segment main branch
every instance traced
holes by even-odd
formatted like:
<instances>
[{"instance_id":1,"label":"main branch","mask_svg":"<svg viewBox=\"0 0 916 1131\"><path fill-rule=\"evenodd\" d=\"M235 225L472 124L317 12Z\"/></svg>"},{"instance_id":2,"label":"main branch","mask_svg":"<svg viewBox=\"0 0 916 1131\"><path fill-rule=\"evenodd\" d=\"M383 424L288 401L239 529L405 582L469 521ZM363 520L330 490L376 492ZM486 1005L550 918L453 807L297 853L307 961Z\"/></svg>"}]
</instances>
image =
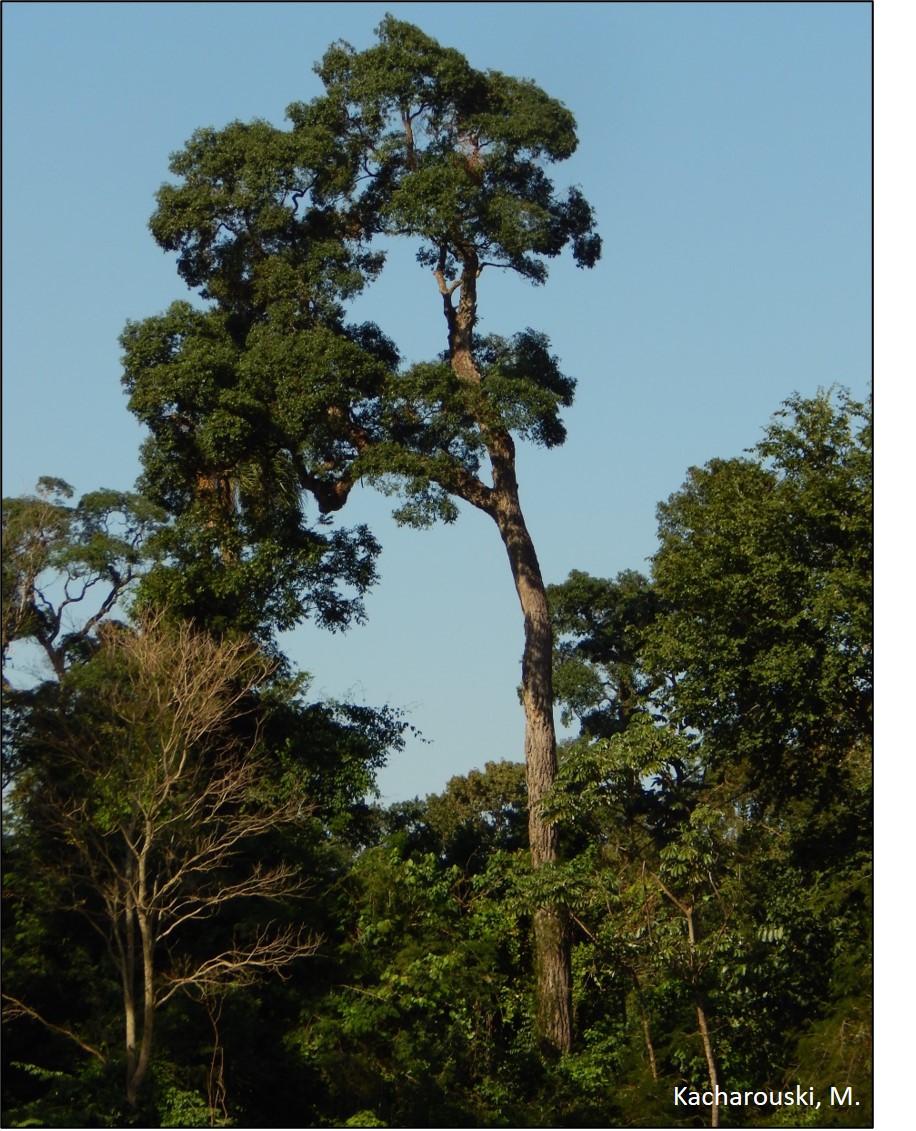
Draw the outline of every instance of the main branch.
<instances>
[{"instance_id":1,"label":"main branch","mask_svg":"<svg viewBox=\"0 0 916 1131\"><path fill-rule=\"evenodd\" d=\"M557 860L557 827L543 817L543 801L556 779L557 763L552 672L553 634L546 592L534 544L526 524L519 497L514 443L508 431L478 419L491 463L492 485L482 509L494 519L505 547L524 620L524 647L522 663L522 698L525 715L525 755L529 813L529 835L532 865L536 870ZM566 908L551 906L537 909L534 918L538 1031L543 1042L560 1052L570 1051L572 1038L570 938ZM475 254L466 252L460 280L458 304L454 303L455 286L445 285L443 253L436 273L449 332L449 360L459 380L480 382L481 374L474 357L473 328L476 321L478 262Z\"/></svg>"}]
</instances>

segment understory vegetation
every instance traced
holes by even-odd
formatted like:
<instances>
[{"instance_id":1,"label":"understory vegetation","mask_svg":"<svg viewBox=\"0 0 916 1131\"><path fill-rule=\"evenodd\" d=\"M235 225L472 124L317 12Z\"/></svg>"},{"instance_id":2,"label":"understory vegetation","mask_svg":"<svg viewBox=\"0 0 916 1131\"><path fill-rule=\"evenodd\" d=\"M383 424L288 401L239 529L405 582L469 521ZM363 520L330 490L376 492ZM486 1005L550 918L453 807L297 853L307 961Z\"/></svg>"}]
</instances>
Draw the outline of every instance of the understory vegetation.
<instances>
[{"instance_id":1,"label":"understory vegetation","mask_svg":"<svg viewBox=\"0 0 916 1131\"><path fill-rule=\"evenodd\" d=\"M871 1081L870 456L863 406L827 396L789 402L749 458L708 463L660 508L660 546L649 578L629 570L609 580L576 573L551 589L558 699L581 735L563 745L546 813L560 832L557 863L531 869L524 764L505 759L451 780L443 793L383 808L370 802L373 772L403 741L404 723L394 712L312 701L285 661L241 633L216 637L182 619L141 611L142 583L129 622L109 615L62 636L58 618L67 596L148 569L136 529L155 542L155 519L137 499L111 495L70 505L59 482L4 505L4 618L9 657L27 640L44 648L57 675L25 689L7 685L4 926L5 1118L9 1125L376 1126L709 1125L712 1109L673 1106L674 1088L779 1092L813 1089L824 1108L720 1106L721 1126L859 1124L867 1116ZM560 1057L538 1044L531 925L534 908L557 903L571 918L573 1047ZM826 1106L831 1088L850 1088L861 1106Z\"/></svg>"}]
</instances>

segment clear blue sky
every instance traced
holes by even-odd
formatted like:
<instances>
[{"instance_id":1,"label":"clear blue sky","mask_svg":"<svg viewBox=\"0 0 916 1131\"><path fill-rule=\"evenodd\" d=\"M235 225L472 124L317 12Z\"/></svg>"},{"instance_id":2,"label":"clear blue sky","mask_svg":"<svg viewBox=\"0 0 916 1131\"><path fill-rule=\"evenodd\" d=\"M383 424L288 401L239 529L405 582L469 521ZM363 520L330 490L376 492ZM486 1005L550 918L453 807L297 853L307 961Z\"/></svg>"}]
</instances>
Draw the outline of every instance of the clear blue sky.
<instances>
[{"instance_id":1,"label":"clear blue sky","mask_svg":"<svg viewBox=\"0 0 916 1131\"><path fill-rule=\"evenodd\" d=\"M871 381L871 6L864 3L559 4L79 4L10 3L3 5L4 57L4 495L29 491L40 474L63 477L82 490L133 485L141 436L121 397L117 339L125 321L155 314L184 292L170 259L155 246L145 226L169 159L196 127L261 116L280 125L287 104L320 93L311 65L337 37L364 48L386 9L466 53L474 65L532 78L573 110L580 127L580 151L554 174L559 184L579 183L597 211L605 255L592 273L558 262L544 288L494 274L480 281L484 329L508 333L529 325L549 334L566 370L580 381L564 449L520 455L522 497L547 581L560 581L575 567L603 576L646 565L655 547L655 504L682 484L688 466L747 449L785 396L839 383L864 398ZM306 625L284 641L292 658L313 674L315 692L404 707L430 742L414 744L381 775L382 791L390 800L441 789L448 778L492 759L521 758L523 722L516 695L523 630L509 571L495 528L483 515L466 512L455 526L424 533L398 529L386 518L390 503L368 493L352 499L341 519L371 522L385 547L368 626L334 638ZM402 248L358 315L377 319L410 358L428 357L444 348L444 328L434 283Z\"/></svg>"}]
</instances>

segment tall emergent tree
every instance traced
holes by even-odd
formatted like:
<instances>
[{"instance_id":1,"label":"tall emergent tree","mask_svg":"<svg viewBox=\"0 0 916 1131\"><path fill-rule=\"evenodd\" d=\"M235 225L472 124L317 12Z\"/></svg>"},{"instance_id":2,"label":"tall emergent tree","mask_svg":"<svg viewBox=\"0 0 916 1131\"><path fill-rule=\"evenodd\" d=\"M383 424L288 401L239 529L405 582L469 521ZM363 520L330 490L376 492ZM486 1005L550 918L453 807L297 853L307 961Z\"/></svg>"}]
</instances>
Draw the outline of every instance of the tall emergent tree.
<instances>
[{"instance_id":1,"label":"tall emergent tree","mask_svg":"<svg viewBox=\"0 0 916 1131\"><path fill-rule=\"evenodd\" d=\"M360 478L403 493L398 519L420 526L457 517L456 497L492 517L505 545L526 625L522 680L532 862L536 869L556 858L556 831L541 813L541 799L556 775L551 625L539 563L520 505L513 433L550 448L566 438L559 411L572 403L575 382L561 373L544 335L528 329L510 338L476 336L479 278L486 268L509 270L536 284L547 279L546 262L569 246L579 266L593 266L601 251L591 208L577 188L559 195L545 169L571 155L578 144L573 114L530 81L473 69L462 55L388 15L378 29L378 44L360 53L344 42L332 46L317 69L326 95L288 109L289 131L258 121L198 131L170 163L178 182L162 186L151 228L161 247L178 253L178 271L209 305L203 310L177 302L162 316L129 326L124 336L125 378L133 410L152 430L145 456L146 490L178 517L172 554L194 568L195 587L169 588L169 603L196 617L213 616L232 595L264 588L286 627L303 615L304 584L331 620L343 608L321 583L323 560L359 587L370 581L372 542L365 531L328 536L305 520L303 499L310 493L323 517L340 509ZM417 258L441 296L446 347L440 360L406 366L377 326L347 324L344 305L381 271L385 257L377 242L400 235L418 242ZM547 1042L564 1051L571 1043L569 949L564 912L547 906L535 912L539 1029Z\"/></svg>"}]
</instances>

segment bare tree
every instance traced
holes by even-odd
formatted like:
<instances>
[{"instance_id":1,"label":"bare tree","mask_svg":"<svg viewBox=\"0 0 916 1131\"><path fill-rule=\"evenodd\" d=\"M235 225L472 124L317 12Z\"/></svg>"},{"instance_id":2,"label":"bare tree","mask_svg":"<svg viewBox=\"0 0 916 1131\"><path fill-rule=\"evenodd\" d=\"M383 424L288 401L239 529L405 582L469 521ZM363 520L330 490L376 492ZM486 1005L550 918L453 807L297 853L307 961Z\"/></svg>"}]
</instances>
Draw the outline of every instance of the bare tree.
<instances>
[{"instance_id":1,"label":"bare tree","mask_svg":"<svg viewBox=\"0 0 916 1131\"><path fill-rule=\"evenodd\" d=\"M235 937L202 956L202 933L192 927L240 900L279 901L302 894L306 885L299 868L289 863L266 865L259 859L259 839L279 826L302 820L310 811L299 796L277 797L270 787L253 708L257 689L271 675L271 664L247 641L216 641L186 625L174 627L159 619L142 623L137 631L103 625L100 652L63 691L59 708L34 734L35 746L44 753L17 781L13 800L51 835L56 849L46 866L59 871L70 908L84 916L103 938L119 979L122 997L127 1100L134 1107L151 1059L156 1011L179 990L209 995L269 973L282 973L290 963L315 951L319 941L305 930L263 922L249 937ZM45 1021L21 1002L12 1007Z\"/></svg>"}]
</instances>

